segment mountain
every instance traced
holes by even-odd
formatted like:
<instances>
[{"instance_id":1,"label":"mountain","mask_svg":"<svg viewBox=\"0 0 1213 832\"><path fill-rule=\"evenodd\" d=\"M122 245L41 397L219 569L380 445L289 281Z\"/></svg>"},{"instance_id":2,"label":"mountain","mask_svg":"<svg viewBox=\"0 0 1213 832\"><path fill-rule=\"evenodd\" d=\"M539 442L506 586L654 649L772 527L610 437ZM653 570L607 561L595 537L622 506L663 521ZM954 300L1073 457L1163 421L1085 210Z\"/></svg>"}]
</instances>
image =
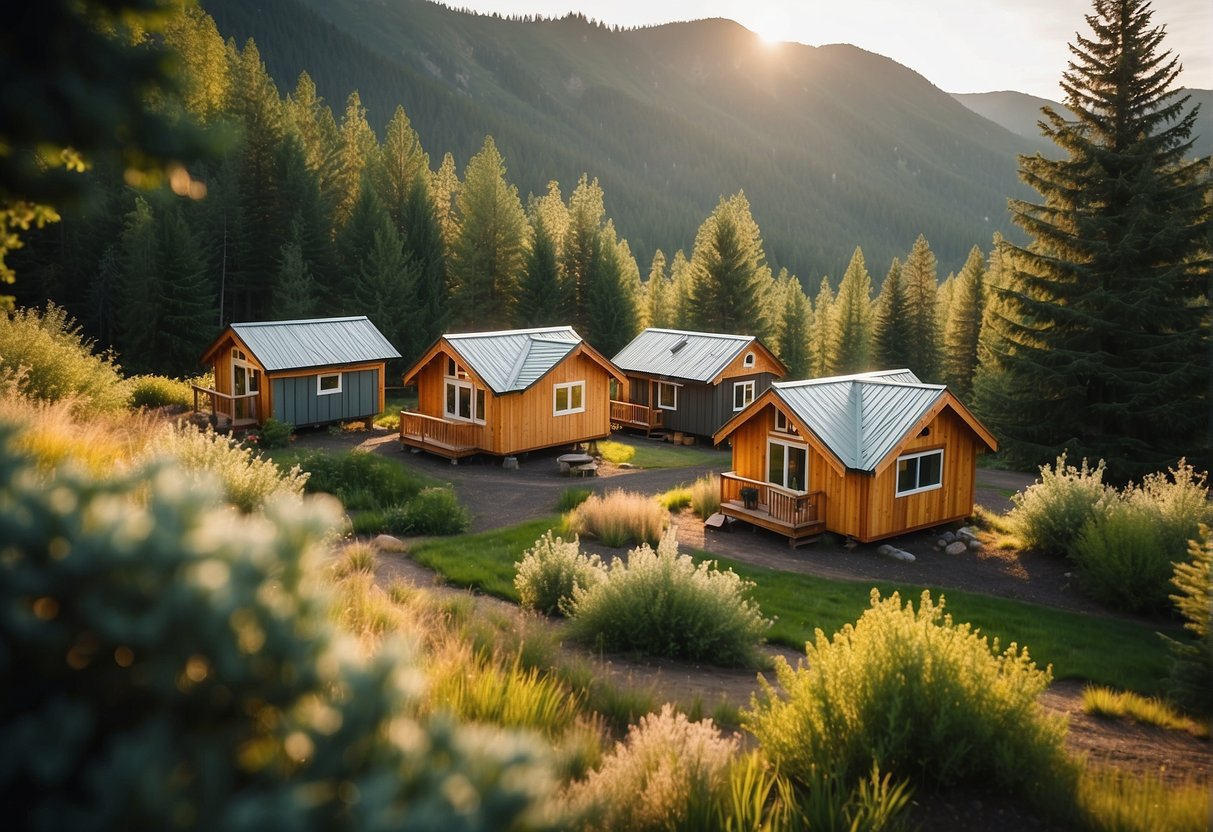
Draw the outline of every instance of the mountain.
<instances>
[{"instance_id":1,"label":"mountain","mask_svg":"<svg viewBox=\"0 0 1213 832\"><path fill-rule=\"evenodd\" d=\"M953 94L953 98L976 113L1018 135L1039 143L1044 148L1055 147L1040 135L1038 124L1042 117L1040 111L1043 106L1048 106L1069 119L1073 115L1060 102L1012 91L1000 91L974 94ZM1194 131L1195 139L1191 155L1195 157L1205 157L1213 153L1213 90L1186 88L1180 94L1190 96L1189 106L1200 105L1200 110Z\"/></svg>"},{"instance_id":2,"label":"mountain","mask_svg":"<svg viewBox=\"0 0 1213 832\"><path fill-rule=\"evenodd\" d=\"M767 45L732 21L713 19L632 30L611 29L574 14L558 20L509 19L460 12L419 0L202 0L223 33L240 43L252 36L282 93L290 92L300 71L307 70L339 117L347 94L357 88L372 124L381 129L398 104L403 105L435 165L450 150L461 169L491 133L505 158L509 177L522 193L543 193L549 180L558 180L567 196L583 171L601 180L609 212L645 271L654 249L689 251L698 227L722 197L744 189L764 236L766 256L775 268L785 266L812 287L823 273L838 281L857 244L879 279L893 256L905 256L919 232L926 235L939 259L941 276L959 268L972 245L987 247L995 230L1018 239L1005 206L1008 196L1033 196L1017 182L1016 155L1037 150L1037 143L983 118L904 66L852 46Z\"/></svg>"}]
</instances>

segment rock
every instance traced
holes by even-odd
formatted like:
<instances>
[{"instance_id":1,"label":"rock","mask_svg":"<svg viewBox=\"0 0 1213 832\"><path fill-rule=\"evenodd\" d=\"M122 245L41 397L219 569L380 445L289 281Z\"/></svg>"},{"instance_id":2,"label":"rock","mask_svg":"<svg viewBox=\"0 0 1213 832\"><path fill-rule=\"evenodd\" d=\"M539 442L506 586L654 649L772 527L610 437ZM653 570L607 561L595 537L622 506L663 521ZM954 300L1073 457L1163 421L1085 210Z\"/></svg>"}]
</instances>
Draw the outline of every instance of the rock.
<instances>
[{"instance_id":1,"label":"rock","mask_svg":"<svg viewBox=\"0 0 1213 832\"><path fill-rule=\"evenodd\" d=\"M942 537L937 540L935 545L937 549L943 549L947 546L949 542Z\"/></svg>"},{"instance_id":2,"label":"rock","mask_svg":"<svg viewBox=\"0 0 1213 832\"><path fill-rule=\"evenodd\" d=\"M968 547L970 551L975 552L981 552L985 549L984 544L977 540L973 540L968 543Z\"/></svg>"},{"instance_id":3,"label":"rock","mask_svg":"<svg viewBox=\"0 0 1213 832\"><path fill-rule=\"evenodd\" d=\"M954 541L945 548L945 553L949 555L956 555L964 553L968 547L966 543L962 541Z\"/></svg>"},{"instance_id":4,"label":"rock","mask_svg":"<svg viewBox=\"0 0 1213 832\"><path fill-rule=\"evenodd\" d=\"M407 547L403 541L393 536L385 534L380 534L372 540L372 544L377 550L385 552L398 552L402 553L407 551Z\"/></svg>"},{"instance_id":5,"label":"rock","mask_svg":"<svg viewBox=\"0 0 1213 832\"><path fill-rule=\"evenodd\" d=\"M617 464L617 468L625 470L631 470L635 468L635 465L629 462L622 462Z\"/></svg>"},{"instance_id":6,"label":"rock","mask_svg":"<svg viewBox=\"0 0 1213 832\"><path fill-rule=\"evenodd\" d=\"M947 531L943 533L941 540L942 539L944 541L945 545L949 545L954 542L957 538L956 534L951 531Z\"/></svg>"},{"instance_id":7,"label":"rock","mask_svg":"<svg viewBox=\"0 0 1213 832\"><path fill-rule=\"evenodd\" d=\"M877 554L884 556L886 556L895 548L888 544L883 544L878 546L876 550Z\"/></svg>"},{"instance_id":8,"label":"rock","mask_svg":"<svg viewBox=\"0 0 1213 832\"><path fill-rule=\"evenodd\" d=\"M956 539L971 544L977 542L978 539L976 531L967 527L965 527L958 530L956 534Z\"/></svg>"},{"instance_id":9,"label":"rock","mask_svg":"<svg viewBox=\"0 0 1213 832\"><path fill-rule=\"evenodd\" d=\"M519 464L517 457L513 456L506 456L503 461L502 466L504 470L518 470Z\"/></svg>"},{"instance_id":10,"label":"rock","mask_svg":"<svg viewBox=\"0 0 1213 832\"><path fill-rule=\"evenodd\" d=\"M877 549L877 553L895 560L906 562L914 562L916 559L914 555L904 550L886 544L881 546Z\"/></svg>"}]
</instances>

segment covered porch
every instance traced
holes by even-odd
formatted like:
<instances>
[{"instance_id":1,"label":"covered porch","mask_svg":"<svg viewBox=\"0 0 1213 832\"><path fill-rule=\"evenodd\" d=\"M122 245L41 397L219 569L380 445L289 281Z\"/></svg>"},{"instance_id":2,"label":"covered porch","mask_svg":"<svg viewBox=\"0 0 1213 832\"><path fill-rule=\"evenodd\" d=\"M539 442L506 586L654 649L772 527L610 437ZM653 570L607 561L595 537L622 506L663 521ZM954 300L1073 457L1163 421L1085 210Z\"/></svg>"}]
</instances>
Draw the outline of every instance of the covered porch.
<instances>
[{"instance_id":1,"label":"covered porch","mask_svg":"<svg viewBox=\"0 0 1213 832\"><path fill-rule=\"evenodd\" d=\"M227 394L214 389L193 385L193 415L196 421L208 423L217 430L229 430L255 426L260 424L258 409L259 392L255 391L238 395Z\"/></svg>"},{"instance_id":2,"label":"covered porch","mask_svg":"<svg viewBox=\"0 0 1213 832\"><path fill-rule=\"evenodd\" d=\"M768 529L788 537L790 546L795 547L808 542L825 531L825 493L819 490L805 493L790 490L775 484L747 478L732 472L720 474L721 490L720 512L726 516L745 521L753 525Z\"/></svg>"},{"instance_id":3,"label":"covered porch","mask_svg":"<svg viewBox=\"0 0 1213 832\"><path fill-rule=\"evenodd\" d=\"M662 427L662 410L641 404L611 399L610 404L610 419L613 424L644 430L647 434Z\"/></svg>"},{"instance_id":4,"label":"covered porch","mask_svg":"<svg viewBox=\"0 0 1213 832\"><path fill-rule=\"evenodd\" d=\"M480 451L484 426L471 422L443 419L412 411L401 411L399 427L402 445L417 448L450 459L456 459L470 456Z\"/></svg>"}]
</instances>

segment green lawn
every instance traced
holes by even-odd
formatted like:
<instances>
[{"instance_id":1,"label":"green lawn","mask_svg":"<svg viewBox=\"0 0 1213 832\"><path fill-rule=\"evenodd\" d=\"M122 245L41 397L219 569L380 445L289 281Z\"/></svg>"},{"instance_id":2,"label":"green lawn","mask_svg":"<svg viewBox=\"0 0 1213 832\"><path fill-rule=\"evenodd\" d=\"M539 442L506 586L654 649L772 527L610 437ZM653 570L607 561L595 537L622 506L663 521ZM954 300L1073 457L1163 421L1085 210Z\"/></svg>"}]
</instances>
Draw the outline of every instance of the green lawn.
<instances>
[{"instance_id":1,"label":"green lawn","mask_svg":"<svg viewBox=\"0 0 1213 832\"><path fill-rule=\"evenodd\" d=\"M613 463L627 462L639 468L647 469L678 468L714 464L724 469L730 465L729 455L699 446L675 446L669 443L646 440L638 440L634 442L621 442L613 440L605 440L598 443L598 447L604 458Z\"/></svg>"},{"instance_id":2,"label":"green lawn","mask_svg":"<svg viewBox=\"0 0 1213 832\"><path fill-rule=\"evenodd\" d=\"M943 595L954 621L971 623L988 637L998 637L1003 647L1013 641L1027 646L1034 661L1042 667L1052 663L1055 679L1085 679L1094 683L1156 695L1169 669L1169 656L1153 627L1119 620L1068 612L1020 602L959 591L931 588L933 599ZM754 567L694 551L696 558L711 558L757 584L752 594L766 616L776 619L768 640L798 649L813 638L816 627L831 635L848 622L854 622L869 605L870 581L844 581ZM449 581L516 602L517 594L513 585L514 565L544 532L561 524L557 514L491 532L435 540L416 547L412 556L419 562L443 574ZM917 601L924 587L883 582L875 584L884 597L898 590L903 598Z\"/></svg>"}]
</instances>

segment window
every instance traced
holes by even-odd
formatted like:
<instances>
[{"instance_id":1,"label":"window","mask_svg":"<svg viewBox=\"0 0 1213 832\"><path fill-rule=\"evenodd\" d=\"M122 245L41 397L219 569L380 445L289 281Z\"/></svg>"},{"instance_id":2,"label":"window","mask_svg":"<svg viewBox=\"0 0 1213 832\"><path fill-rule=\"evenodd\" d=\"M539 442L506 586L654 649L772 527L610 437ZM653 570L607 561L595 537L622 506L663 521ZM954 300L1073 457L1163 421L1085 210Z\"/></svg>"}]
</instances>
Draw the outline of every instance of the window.
<instances>
[{"instance_id":1,"label":"window","mask_svg":"<svg viewBox=\"0 0 1213 832\"><path fill-rule=\"evenodd\" d=\"M554 385L554 415L565 415L585 411L584 403L585 381L572 382Z\"/></svg>"},{"instance_id":2,"label":"window","mask_svg":"<svg viewBox=\"0 0 1213 832\"><path fill-rule=\"evenodd\" d=\"M741 410L753 401L755 396L755 380L750 380L741 382L734 383L733 390L733 410L737 411Z\"/></svg>"},{"instance_id":3,"label":"window","mask_svg":"<svg viewBox=\"0 0 1213 832\"><path fill-rule=\"evenodd\" d=\"M458 368L454 358L447 356L447 364L446 373L447 377L457 377L458 372Z\"/></svg>"},{"instance_id":4,"label":"window","mask_svg":"<svg viewBox=\"0 0 1213 832\"><path fill-rule=\"evenodd\" d=\"M796 426L791 422L783 411L776 408L775 417L775 431L793 434L798 434Z\"/></svg>"},{"instance_id":5,"label":"window","mask_svg":"<svg viewBox=\"0 0 1213 832\"><path fill-rule=\"evenodd\" d=\"M748 368L755 366L755 356L753 352L747 352L745 356L743 361L743 365Z\"/></svg>"},{"instance_id":6,"label":"window","mask_svg":"<svg viewBox=\"0 0 1213 832\"><path fill-rule=\"evenodd\" d=\"M341 373L330 373L317 375L317 395L327 395L342 393L342 377Z\"/></svg>"},{"instance_id":7,"label":"window","mask_svg":"<svg viewBox=\"0 0 1213 832\"><path fill-rule=\"evenodd\" d=\"M942 471L943 449L900 456L897 461L896 496L902 496L940 488L942 484Z\"/></svg>"},{"instance_id":8,"label":"window","mask_svg":"<svg viewBox=\"0 0 1213 832\"><path fill-rule=\"evenodd\" d=\"M670 410L677 410L677 385L665 382L656 382L656 406L661 409Z\"/></svg>"},{"instance_id":9,"label":"window","mask_svg":"<svg viewBox=\"0 0 1213 832\"><path fill-rule=\"evenodd\" d=\"M485 389L475 387L469 382L461 380L449 379L445 383L445 401L444 412L446 417L459 420L483 423L485 418Z\"/></svg>"},{"instance_id":10,"label":"window","mask_svg":"<svg viewBox=\"0 0 1213 832\"><path fill-rule=\"evenodd\" d=\"M791 490L803 492L807 489L808 460L807 455L807 446L774 440L768 440L767 481Z\"/></svg>"}]
</instances>

